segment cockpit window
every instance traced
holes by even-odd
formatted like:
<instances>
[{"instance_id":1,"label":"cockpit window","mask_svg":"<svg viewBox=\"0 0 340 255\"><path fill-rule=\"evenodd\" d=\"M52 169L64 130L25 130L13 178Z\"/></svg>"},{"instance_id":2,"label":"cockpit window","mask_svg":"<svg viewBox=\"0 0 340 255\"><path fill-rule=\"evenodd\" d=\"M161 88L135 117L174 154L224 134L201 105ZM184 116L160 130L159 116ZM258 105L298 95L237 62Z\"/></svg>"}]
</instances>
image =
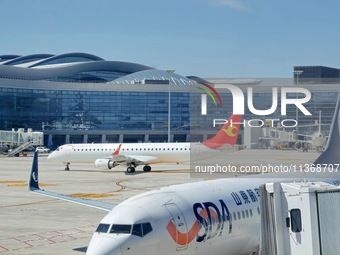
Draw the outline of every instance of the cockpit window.
<instances>
[{"instance_id":1,"label":"cockpit window","mask_svg":"<svg viewBox=\"0 0 340 255\"><path fill-rule=\"evenodd\" d=\"M140 236L141 238L143 235L142 228L142 224L137 224L133 225L132 235Z\"/></svg>"},{"instance_id":2,"label":"cockpit window","mask_svg":"<svg viewBox=\"0 0 340 255\"><path fill-rule=\"evenodd\" d=\"M112 225L112 227L110 231L110 233L123 234L130 234L131 232L132 225L114 225L116 224Z\"/></svg>"},{"instance_id":3,"label":"cockpit window","mask_svg":"<svg viewBox=\"0 0 340 255\"><path fill-rule=\"evenodd\" d=\"M119 224L113 224L112 226L109 224L100 223L95 232L102 233L121 234L130 234L141 237L142 237L153 231L151 224L149 222L145 223L131 225Z\"/></svg>"},{"instance_id":4,"label":"cockpit window","mask_svg":"<svg viewBox=\"0 0 340 255\"><path fill-rule=\"evenodd\" d=\"M152 227L150 223L143 223L141 224L134 224L133 227L132 231L132 235L134 235L142 237L146 235L152 231Z\"/></svg>"},{"instance_id":5,"label":"cockpit window","mask_svg":"<svg viewBox=\"0 0 340 255\"><path fill-rule=\"evenodd\" d=\"M103 233L107 233L109 229L110 225L111 224L99 224L99 225L96 230L96 232Z\"/></svg>"}]
</instances>

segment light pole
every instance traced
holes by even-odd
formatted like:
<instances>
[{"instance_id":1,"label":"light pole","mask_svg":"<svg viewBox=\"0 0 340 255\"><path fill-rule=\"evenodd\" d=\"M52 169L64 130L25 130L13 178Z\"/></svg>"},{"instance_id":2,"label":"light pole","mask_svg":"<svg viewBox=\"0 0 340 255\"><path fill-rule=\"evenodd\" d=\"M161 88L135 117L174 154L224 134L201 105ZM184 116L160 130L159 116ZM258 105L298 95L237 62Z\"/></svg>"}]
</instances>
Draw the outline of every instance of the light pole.
<instances>
[{"instance_id":1,"label":"light pole","mask_svg":"<svg viewBox=\"0 0 340 255\"><path fill-rule=\"evenodd\" d=\"M293 72L295 76L296 74L296 84L298 87L299 83L299 74L300 76L303 72L303 70L294 70ZM298 121L298 107L296 107L296 121ZM298 131L298 124L296 127L296 131ZM296 97L298 100L298 94L297 92Z\"/></svg>"},{"instance_id":2,"label":"light pole","mask_svg":"<svg viewBox=\"0 0 340 255\"><path fill-rule=\"evenodd\" d=\"M170 69L166 70L166 71L168 75L169 84L168 85L168 143L170 143L171 139L170 127L171 125L171 91L170 87L171 83L171 74L175 72L175 70L171 69Z\"/></svg>"}]
</instances>

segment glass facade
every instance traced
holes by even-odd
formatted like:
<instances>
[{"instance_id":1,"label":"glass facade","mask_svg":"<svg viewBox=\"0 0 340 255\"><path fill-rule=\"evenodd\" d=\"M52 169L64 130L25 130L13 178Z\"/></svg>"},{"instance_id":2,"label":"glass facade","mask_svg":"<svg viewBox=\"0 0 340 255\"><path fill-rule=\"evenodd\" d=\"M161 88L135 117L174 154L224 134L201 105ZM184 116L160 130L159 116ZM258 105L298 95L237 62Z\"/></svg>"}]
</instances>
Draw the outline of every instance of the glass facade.
<instances>
[{"instance_id":1,"label":"glass facade","mask_svg":"<svg viewBox=\"0 0 340 255\"><path fill-rule=\"evenodd\" d=\"M88 91L28 89L0 87L0 130L9 130L13 128L32 128L36 130L167 130L168 120L168 92L143 91L141 84L141 91ZM201 116L201 93L177 92L171 92L171 130L187 130L190 126L194 129L213 129L211 124L214 119L227 119L232 112L232 97L230 93L220 93L224 106L215 105L211 100L207 103L208 112L206 116ZM299 125L306 125L314 123L319 117L319 110L322 114L322 123L330 124L333 116L337 93L333 91L312 92L312 100L305 105L313 116L304 116L299 110L298 115ZM255 109L269 109L272 104L272 94L268 93L254 93L253 97ZM291 118L296 119L296 106L288 106L286 119ZM244 119L259 118L251 113L246 106ZM276 119L283 119L278 109L274 114L266 117ZM291 95L292 99L297 95Z\"/></svg>"},{"instance_id":2,"label":"glass facade","mask_svg":"<svg viewBox=\"0 0 340 255\"><path fill-rule=\"evenodd\" d=\"M160 92L98 91L88 91L52 90L0 88L0 129L5 130L13 128L32 128L35 130L149 130L166 130L168 119L168 93ZM183 93L173 92L171 95L171 129L180 129L189 125L189 93Z\"/></svg>"}]
</instances>

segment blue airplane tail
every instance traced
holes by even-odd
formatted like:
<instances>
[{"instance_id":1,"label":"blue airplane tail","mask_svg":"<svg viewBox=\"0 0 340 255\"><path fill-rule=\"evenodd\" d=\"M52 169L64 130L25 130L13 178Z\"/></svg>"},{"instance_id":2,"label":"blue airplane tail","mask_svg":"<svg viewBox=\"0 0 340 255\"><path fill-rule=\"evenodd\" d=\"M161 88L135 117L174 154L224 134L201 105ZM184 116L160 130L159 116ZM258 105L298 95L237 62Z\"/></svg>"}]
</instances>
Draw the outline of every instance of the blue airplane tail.
<instances>
[{"instance_id":1,"label":"blue airplane tail","mask_svg":"<svg viewBox=\"0 0 340 255\"><path fill-rule=\"evenodd\" d=\"M28 185L29 190L33 191L34 190L39 190L38 173L38 154L37 150L34 154L32 165L32 168L30 173L29 182L29 187Z\"/></svg>"},{"instance_id":2,"label":"blue airplane tail","mask_svg":"<svg viewBox=\"0 0 340 255\"><path fill-rule=\"evenodd\" d=\"M337 102L337 105L336 105L333 119L327 144L325 149L323 153L317 158L313 164L327 164L325 165L339 164L340 162L340 91Z\"/></svg>"}]
</instances>

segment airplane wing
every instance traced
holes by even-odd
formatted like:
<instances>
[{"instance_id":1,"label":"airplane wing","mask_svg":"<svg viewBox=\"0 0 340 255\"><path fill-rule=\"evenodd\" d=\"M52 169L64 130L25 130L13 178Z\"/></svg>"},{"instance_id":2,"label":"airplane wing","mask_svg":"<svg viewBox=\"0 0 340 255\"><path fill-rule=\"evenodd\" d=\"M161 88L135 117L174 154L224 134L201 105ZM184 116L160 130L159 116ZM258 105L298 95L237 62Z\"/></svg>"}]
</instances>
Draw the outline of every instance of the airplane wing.
<instances>
[{"instance_id":1,"label":"airplane wing","mask_svg":"<svg viewBox=\"0 0 340 255\"><path fill-rule=\"evenodd\" d=\"M137 155L139 156L129 155L113 155L112 158L113 161L121 163L128 163L133 162L137 164L138 165L145 164L145 163L157 160L157 157L149 156Z\"/></svg>"},{"instance_id":2,"label":"airplane wing","mask_svg":"<svg viewBox=\"0 0 340 255\"><path fill-rule=\"evenodd\" d=\"M137 165L145 164L145 163L157 160L157 157L151 156L146 156L140 155L136 156L132 155L126 155L120 154L120 152L122 144L120 144L117 149L112 155L112 160L119 163L125 163L127 164L133 162Z\"/></svg>"},{"instance_id":3,"label":"airplane wing","mask_svg":"<svg viewBox=\"0 0 340 255\"><path fill-rule=\"evenodd\" d=\"M95 208L106 211L110 211L117 205L111 203L103 202L89 199L79 198L63 194L47 191L43 190L39 188L38 171L38 153L36 152L35 151L34 155L31 172L30 171L29 183L28 188L31 192L50 197L75 203Z\"/></svg>"}]
</instances>

